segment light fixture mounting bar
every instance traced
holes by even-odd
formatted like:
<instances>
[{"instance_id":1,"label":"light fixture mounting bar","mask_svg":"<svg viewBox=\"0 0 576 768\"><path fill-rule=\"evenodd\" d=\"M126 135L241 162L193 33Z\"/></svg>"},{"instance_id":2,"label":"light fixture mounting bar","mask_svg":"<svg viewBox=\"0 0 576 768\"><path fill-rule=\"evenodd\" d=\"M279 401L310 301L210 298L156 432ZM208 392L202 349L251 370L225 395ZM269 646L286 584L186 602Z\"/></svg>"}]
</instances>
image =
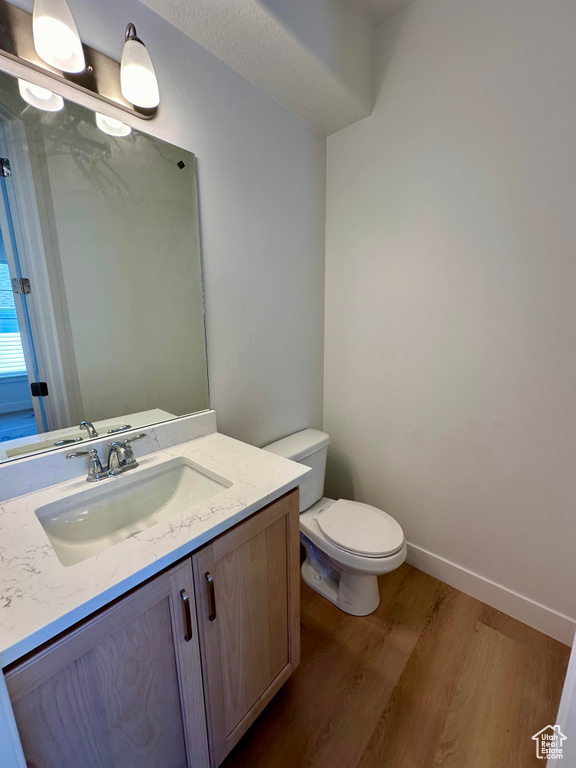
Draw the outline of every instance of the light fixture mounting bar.
<instances>
[{"instance_id":1,"label":"light fixture mounting bar","mask_svg":"<svg viewBox=\"0 0 576 768\"><path fill-rule=\"evenodd\" d=\"M157 112L157 108L147 109L136 108L123 98L120 87L120 63L88 46L83 45L86 62L86 70L78 74L62 73L44 62L35 51L33 38L32 15L4 0L0 0L0 70L2 66L2 60L7 60L24 65L27 69L49 77L55 83L63 84L134 116L147 120L153 118Z\"/></svg>"}]
</instances>

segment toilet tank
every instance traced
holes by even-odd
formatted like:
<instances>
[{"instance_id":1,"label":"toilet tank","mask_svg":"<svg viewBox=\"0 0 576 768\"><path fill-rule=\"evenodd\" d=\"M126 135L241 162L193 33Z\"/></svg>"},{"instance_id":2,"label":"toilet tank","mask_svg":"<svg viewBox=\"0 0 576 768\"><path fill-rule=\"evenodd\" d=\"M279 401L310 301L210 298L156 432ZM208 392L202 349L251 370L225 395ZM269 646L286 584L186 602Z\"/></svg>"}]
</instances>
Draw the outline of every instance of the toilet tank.
<instances>
[{"instance_id":1,"label":"toilet tank","mask_svg":"<svg viewBox=\"0 0 576 768\"><path fill-rule=\"evenodd\" d=\"M300 485L300 513L310 507L323 496L327 451L330 440L329 435L321 431L313 429L307 429L293 434L275 442L263 447L263 449L283 457L311 467L312 471L308 476L303 479Z\"/></svg>"}]
</instances>

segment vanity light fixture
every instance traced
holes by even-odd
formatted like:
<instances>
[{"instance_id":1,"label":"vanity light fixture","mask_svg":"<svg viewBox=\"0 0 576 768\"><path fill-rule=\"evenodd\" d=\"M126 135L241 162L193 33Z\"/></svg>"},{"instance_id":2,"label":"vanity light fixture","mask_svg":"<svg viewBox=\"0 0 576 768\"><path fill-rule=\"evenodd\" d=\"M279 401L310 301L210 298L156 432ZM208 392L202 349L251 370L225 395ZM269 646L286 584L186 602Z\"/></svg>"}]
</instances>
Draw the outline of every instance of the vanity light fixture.
<instances>
[{"instance_id":1,"label":"vanity light fixture","mask_svg":"<svg viewBox=\"0 0 576 768\"><path fill-rule=\"evenodd\" d=\"M33 12L33 39L36 52L41 59L54 68L64 72L73 73L79 73L85 70L85 59L82 45L77 28L66 0L35 0Z\"/></svg>"},{"instance_id":2,"label":"vanity light fixture","mask_svg":"<svg viewBox=\"0 0 576 768\"><path fill-rule=\"evenodd\" d=\"M138 36L134 24L130 23L126 28L125 41L121 62L121 68L120 77L122 94L126 100L135 106L146 109L151 109L157 107L160 101L159 90L156 76L150 56L145 46Z\"/></svg>"},{"instance_id":3,"label":"vanity light fixture","mask_svg":"<svg viewBox=\"0 0 576 768\"><path fill-rule=\"evenodd\" d=\"M18 86L21 97L30 105L45 111L54 112L62 110L64 106L64 101L62 97L54 93L49 90L19 78L18 81Z\"/></svg>"},{"instance_id":4,"label":"vanity light fixture","mask_svg":"<svg viewBox=\"0 0 576 768\"><path fill-rule=\"evenodd\" d=\"M110 136L119 137L123 137L128 136L131 132L131 127L117 119L106 116L100 113L96 112L96 123L99 129Z\"/></svg>"},{"instance_id":5,"label":"vanity light fixture","mask_svg":"<svg viewBox=\"0 0 576 768\"><path fill-rule=\"evenodd\" d=\"M97 99L113 109L112 114L122 122L122 111L143 120L153 119L158 111L159 89L151 59L142 41L138 38L134 24L129 24L126 30L122 63L81 42L77 28L66 0L35 0L32 14L12 3L0 0L0 70L24 79L24 83L39 83L35 100L28 86L20 86L20 91L29 103L44 109L62 109L61 97L52 100L45 95L46 85L52 91L50 81L54 81L54 92L96 110L92 99Z\"/></svg>"}]
</instances>

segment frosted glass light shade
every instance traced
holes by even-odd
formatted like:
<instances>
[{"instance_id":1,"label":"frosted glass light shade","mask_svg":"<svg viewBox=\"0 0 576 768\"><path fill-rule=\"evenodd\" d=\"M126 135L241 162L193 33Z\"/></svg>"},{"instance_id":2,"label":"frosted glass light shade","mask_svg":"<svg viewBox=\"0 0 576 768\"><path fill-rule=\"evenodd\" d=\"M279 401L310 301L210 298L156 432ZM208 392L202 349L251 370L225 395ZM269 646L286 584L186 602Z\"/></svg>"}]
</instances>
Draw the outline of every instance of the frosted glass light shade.
<instances>
[{"instance_id":1,"label":"frosted glass light shade","mask_svg":"<svg viewBox=\"0 0 576 768\"><path fill-rule=\"evenodd\" d=\"M100 113L96 113L96 123L99 129L109 135L116 137L123 137L128 136L131 132L131 127L116 119L104 115Z\"/></svg>"},{"instance_id":2,"label":"frosted glass light shade","mask_svg":"<svg viewBox=\"0 0 576 768\"><path fill-rule=\"evenodd\" d=\"M157 80L151 59L145 46L138 38L128 38L125 43L121 63L121 92L125 99L136 107L151 108L157 107L160 101L159 90Z\"/></svg>"},{"instance_id":3,"label":"frosted glass light shade","mask_svg":"<svg viewBox=\"0 0 576 768\"><path fill-rule=\"evenodd\" d=\"M18 78L18 86L21 97L29 104L42 110L52 112L60 111L64 106L64 101L62 97L42 87Z\"/></svg>"},{"instance_id":4,"label":"frosted glass light shade","mask_svg":"<svg viewBox=\"0 0 576 768\"><path fill-rule=\"evenodd\" d=\"M74 21L66 0L35 0L33 14L33 30L34 46L37 53L45 62L57 69L66 72L75 73L82 72L85 68L85 60L81 41Z\"/></svg>"}]
</instances>

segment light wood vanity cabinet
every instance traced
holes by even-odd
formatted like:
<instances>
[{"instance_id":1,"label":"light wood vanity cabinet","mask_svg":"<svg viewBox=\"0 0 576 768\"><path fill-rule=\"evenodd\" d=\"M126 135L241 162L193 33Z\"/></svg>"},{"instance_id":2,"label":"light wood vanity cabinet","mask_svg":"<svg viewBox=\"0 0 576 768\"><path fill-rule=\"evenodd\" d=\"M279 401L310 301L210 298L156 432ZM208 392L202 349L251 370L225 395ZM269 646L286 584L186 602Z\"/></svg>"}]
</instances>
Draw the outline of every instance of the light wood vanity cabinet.
<instances>
[{"instance_id":1,"label":"light wood vanity cabinet","mask_svg":"<svg viewBox=\"0 0 576 768\"><path fill-rule=\"evenodd\" d=\"M29 768L175 768L217 767L299 663L299 562L298 495L297 489L248 518L179 564L172 567L54 641L12 666L5 677Z\"/></svg>"}]
</instances>

